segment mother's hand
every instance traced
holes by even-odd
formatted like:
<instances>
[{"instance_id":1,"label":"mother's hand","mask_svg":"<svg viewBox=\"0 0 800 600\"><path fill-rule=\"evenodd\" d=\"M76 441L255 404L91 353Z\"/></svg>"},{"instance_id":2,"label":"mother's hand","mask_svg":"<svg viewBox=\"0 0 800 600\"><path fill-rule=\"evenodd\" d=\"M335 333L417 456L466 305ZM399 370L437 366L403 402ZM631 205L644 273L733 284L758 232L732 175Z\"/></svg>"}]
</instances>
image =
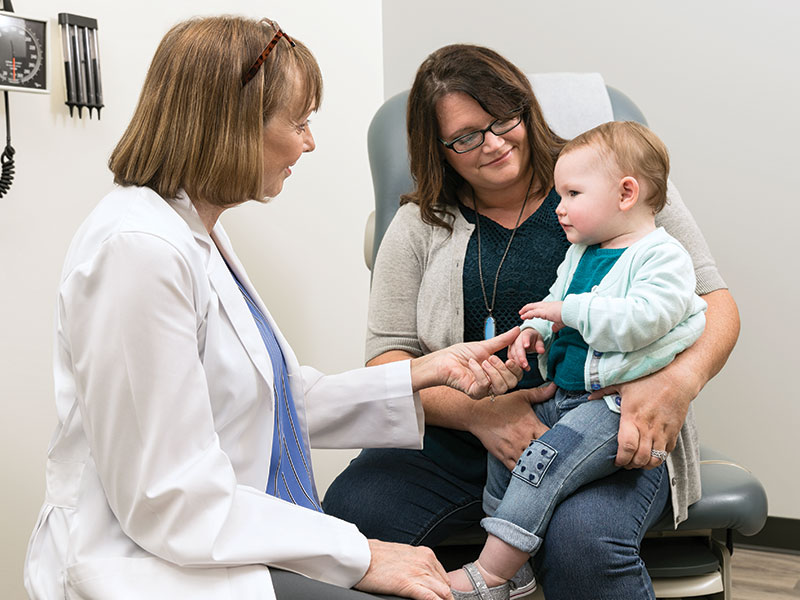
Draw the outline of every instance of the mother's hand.
<instances>
[{"instance_id":1,"label":"mother's hand","mask_svg":"<svg viewBox=\"0 0 800 600\"><path fill-rule=\"evenodd\" d=\"M468 431L478 438L486 449L509 469L513 469L522 452L527 448L532 439L536 439L549 429L539 419L531 408L531 404L543 402L553 397L556 387L553 383L543 387L516 390L497 397L495 402L491 402L487 399L474 403Z\"/></svg>"},{"instance_id":2,"label":"mother's hand","mask_svg":"<svg viewBox=\"0 0 800 600\"><path fill-rule=\"evenodd\" d=\"M627 468L655 468L662 462L650 455L651 449L672 451L692 400L696 397L705 384L722 368L736 342L739 330L739 319L737 306L727 289L719 289L701 296L708 305L705 330L699 339L691 346L680 354L665 368L644 378L593 393L589 398L597 398L616 390L622 397L619 444L616 465Z\"/></svg>"},{"instance_id":3,"label":"mother's hand","mask_svg":"<svg viewBox=\"0 0 800 600\"><path fill-rule=\"evenodd\" d=\"M668 367L640 379L609 387L592 394L589 399L600 398L604 394L617 393L622 397L621 414L618 438L618 451L615 464L626 469L639 468L652 469L662 464L661 459L651 456L651 450L664 450L670 453L675 447L677 438L685 420L689 406L695 396L694 387L689 383L689 378L679 376L679 372Z\"/></svg>"},{"instance_id":4,"label":"mother's hand","mask_svg":"<svg viewBox=\"0 0 800 600\"><path fill-rule=\"evenodd\" d=\"M460 391L475 399L502 394L515 387L522 376L522 368L512 360L502 361L494 353L507 347L519 335L519 328L515 327L507 332L488 340L478 342L460 343L411 360L412 387L416 390L438 385L444 385Z\"/></svg>"},{"instance_id":5,"label":"mother's hand","mask_svg":"<svg viewBox=\"0 0 800 600\"><path fill-rule=\"evenodd\" d=\"M370 565L364 577L355 585L356 589L371 593L391 594L416 600L452 600L448 576L431 549L423 546L418 547L369 539L371 557Z\"/></svg>"}]
</instances>

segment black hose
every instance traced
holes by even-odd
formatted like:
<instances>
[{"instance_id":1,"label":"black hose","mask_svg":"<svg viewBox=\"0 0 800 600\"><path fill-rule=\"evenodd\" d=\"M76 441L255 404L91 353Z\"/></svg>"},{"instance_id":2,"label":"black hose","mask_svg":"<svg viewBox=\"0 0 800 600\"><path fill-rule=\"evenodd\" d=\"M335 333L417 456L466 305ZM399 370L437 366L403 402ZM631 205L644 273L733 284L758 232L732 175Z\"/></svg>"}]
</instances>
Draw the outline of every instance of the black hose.
<instances>
[{"instance_id":1,"label":"black hose","mask_svg":"<svg viewBox=\"0 0 800 600\"><path fill-rule=\"evenodd\" d=\"M0 156L0 199L9 191L13 180L15 168L14 165L14 157L15 151L11 144L10 126L9 105L8 92L4 91L7 143L5 148Z\"/></svg>"}]
</instances>

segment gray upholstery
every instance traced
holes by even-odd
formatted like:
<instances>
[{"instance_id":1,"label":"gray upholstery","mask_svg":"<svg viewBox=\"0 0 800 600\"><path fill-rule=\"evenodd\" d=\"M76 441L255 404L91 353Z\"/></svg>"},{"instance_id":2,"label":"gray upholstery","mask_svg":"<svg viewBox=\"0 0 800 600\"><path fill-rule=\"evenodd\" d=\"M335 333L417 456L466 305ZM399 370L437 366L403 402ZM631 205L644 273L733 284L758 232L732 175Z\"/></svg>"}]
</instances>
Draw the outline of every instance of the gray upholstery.
<instances>
[{"instance_id":1,"label":"gray upholstery","mask_svg":"<svg viewBox=\"0 0 800 600\"><path fill-rule=\"evenodd\" d=\"M642 555L653 577L691 577L716 570L721 571L725 584L725 598L729 595L726 559L711 551L709 542L711 530L737 531L745 535L754 535L764 526L767 516L767 500L765 492L759 481L748 471L714 450L703 447L701 453L702 499L689 508L688 520L679 526L679 532L706 531L706 537L678 538L664 536L672 535L671 515L666 515L651 531L643 546ZM400 195L411 191L413 186L408 167L405 114L408 90L387 100L374 116L368 132L368 146L375 196L374 234L368 230L367 237L372 239L372 247L364 250L373 259L385 231L398 208ZM635 104L619 90L607 86L615 120L634 120L647 125L645 117ZM480 541L481 529L453 540L454 544Z\"/></svg>"},{"instance_id":2,"label":"gray upholstery","mask_svg":"<svg viewBox=\"0 0 800 600\"><path fill-rule=\"evenodd\" d=\"M615 121L635 121L645 125L649 125L645 117L638 107L634 104L630 98L612 86L606 86L612 106L613 115Z\"/></svg>"},{"instance_id":3,"label":"gray upholstery","mask_svg":"<svg viewBox=\"0 0 800 600\"><path fill-rule=\"evenodd\" d=\"M401 195L412 191L413 185L409 170L405 121L408 89L392 97L384 103L373 118L368 131L368 151L375 195L375 209L374 232L372 254L372 264L383 236L399 205L399 199Z\"/></svg>"},{"instance_id":4,"label":"gray upholstery","mask_svg":"<svg viewBox=\"0 0 800 600\"><path fill-rule=\"evenodd\" d=\"M762 529L766 521L768 508L766 492L761 484L752 473L729 458L710 448L703 446L701 450L701 467L702 499L689 508L688 517L679 527L680 530L697 530L701 529L734 530L744 535L754 535ZM667 531L672 529L672 520L669 516L655 525L653 530Z\"/></svg>"}]
</instances>

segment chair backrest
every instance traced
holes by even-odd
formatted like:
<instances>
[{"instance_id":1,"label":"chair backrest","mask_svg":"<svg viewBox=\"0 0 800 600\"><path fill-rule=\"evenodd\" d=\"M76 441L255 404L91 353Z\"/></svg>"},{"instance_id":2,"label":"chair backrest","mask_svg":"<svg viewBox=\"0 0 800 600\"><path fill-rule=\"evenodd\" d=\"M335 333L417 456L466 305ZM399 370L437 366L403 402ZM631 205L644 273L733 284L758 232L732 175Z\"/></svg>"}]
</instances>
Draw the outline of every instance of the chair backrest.
<instances>
[{"instance_id":1,"label":"chair backrest","mask_svg":"<svg viewBox=\"0 0 800 600\"><path fill-rule=\"evenodd\" d=\"M378 110L372 120L368 132L368 150L375 197L375 209L369 220L365 234L365 261L370 269L385 231L398 208L400 196L413 190L413 182L410 176L406 132L406 108L409 91L405 90L388 99ZM614 121L633 120L646 125L646 119L640 110L626 95L612 87L603 84L609 100ZM588 122L587 129L597 123ZM542 105L547 119L546 106ZM531 81L535 81L536 76L531 76Z\"/></svg>"}]
</instances>

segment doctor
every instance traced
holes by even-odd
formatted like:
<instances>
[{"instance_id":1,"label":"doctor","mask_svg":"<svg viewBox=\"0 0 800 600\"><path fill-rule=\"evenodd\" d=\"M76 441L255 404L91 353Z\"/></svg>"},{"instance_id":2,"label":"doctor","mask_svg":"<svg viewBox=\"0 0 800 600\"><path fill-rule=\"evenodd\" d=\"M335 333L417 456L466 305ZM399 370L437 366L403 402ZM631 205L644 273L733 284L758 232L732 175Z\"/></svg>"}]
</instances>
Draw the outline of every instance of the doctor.
<instances>
[{"instance_id":1,"label":"doctor","mask_svg":"<svg viewBox=\"0 0 800 600\"><path fill-rule=\"evenodd\" d=\"M417 359L330 376L300 365L249 280L217 218L223 211L251 199L277 196L300 155L315 148L307 117L319 106L322 85L319 67L307 48L270 22L227 17L190 20L169 30L156 52L131 122L109 160L118 187L102 200L75 235L66 259L58 295L55 372L58 426L48 453L46 498L27 552L25 586L34 599L274 599L270 566L338 586L423 599L449 598L447 577L430 550L366 539L354 526L320 511L310 460L309 447L420 447L423 424L417 389L444 383L477 398L514 387L522 370L491 355L516 337L514 330L487 342L458 345Z\"/></svg>"}]
</instances>

